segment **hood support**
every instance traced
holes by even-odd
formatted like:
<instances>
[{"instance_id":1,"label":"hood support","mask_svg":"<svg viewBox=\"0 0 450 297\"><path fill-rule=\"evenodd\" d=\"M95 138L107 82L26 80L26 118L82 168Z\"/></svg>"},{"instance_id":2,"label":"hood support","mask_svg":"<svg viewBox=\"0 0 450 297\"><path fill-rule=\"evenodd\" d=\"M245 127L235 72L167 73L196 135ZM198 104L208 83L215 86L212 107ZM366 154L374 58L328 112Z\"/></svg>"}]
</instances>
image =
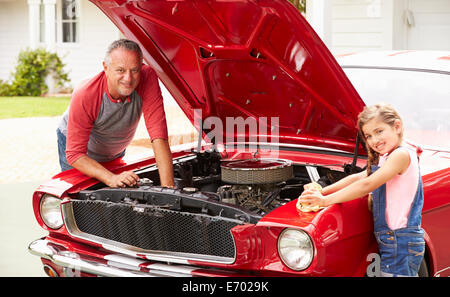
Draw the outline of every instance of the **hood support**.
<instances>
[{"instance_id":1,"label":"hood support","mask_svg":"<svg viewBox=\"0 0 450 297\"><path fill-rule=\"evenodd\" d=\"M364 169L357 166L356 167L356 162L357 162L361 135L359 131L358 130L356 137L356 141L353 155L353 159L351 164L345 164L344 167L344 171L349 174L360 172Z\"/></svg>"}]
</instances>

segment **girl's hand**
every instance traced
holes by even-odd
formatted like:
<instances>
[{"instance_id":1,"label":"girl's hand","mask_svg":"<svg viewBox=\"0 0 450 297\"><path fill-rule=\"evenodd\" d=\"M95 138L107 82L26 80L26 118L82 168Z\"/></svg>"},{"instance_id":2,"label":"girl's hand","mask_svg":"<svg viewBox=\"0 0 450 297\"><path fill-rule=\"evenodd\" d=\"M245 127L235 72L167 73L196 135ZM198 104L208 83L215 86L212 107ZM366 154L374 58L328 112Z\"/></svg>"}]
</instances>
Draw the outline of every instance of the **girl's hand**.
<instances>
[{"instance_id":1,"label":"girl's hand","mask_svg":"<svg viewBox=\"0 0 450 297\"><path fill-rule=\"evenodd\" d=\"M299 210L306 211L316 211L323 207L327 206L326 199L321 193L321 192L316 189L312 189L308 190L305 190L298 199L297 203L297 207Z\"/></svg>"},{"instance_id":2,"label":"girl's hand","mask_svg":"<svg viewBox=\"0 0 450 297\"><path fill-rule=\"evenodd\" d=\"M322 192L322 188L321 185L315 182L310 183L304 185L304 190L317 190L321 192Z\"/></svg>"}]
</instances>

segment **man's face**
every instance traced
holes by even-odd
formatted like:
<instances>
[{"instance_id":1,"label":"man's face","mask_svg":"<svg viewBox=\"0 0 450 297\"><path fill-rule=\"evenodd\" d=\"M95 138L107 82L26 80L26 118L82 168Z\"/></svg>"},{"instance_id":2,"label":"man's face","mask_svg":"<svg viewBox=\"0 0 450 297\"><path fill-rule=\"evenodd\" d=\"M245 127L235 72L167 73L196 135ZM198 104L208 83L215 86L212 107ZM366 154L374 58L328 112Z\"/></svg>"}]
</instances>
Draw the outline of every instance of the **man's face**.
<instances>
[{"instance_id":1,"label":"man's face","mask_svg":"<svg viewBox=\"0 0 450 297\"><path fill-rule=\"evenodd\" d=\"M114 99L124 99L130 95L138 85L140 77L140 73L142 62L137 52L132 51L121 48L113 50L110 54L111 63L107 66L104 61L103 64L104 69L107 79L108 91Z\"/></svg>"}]
</instances>

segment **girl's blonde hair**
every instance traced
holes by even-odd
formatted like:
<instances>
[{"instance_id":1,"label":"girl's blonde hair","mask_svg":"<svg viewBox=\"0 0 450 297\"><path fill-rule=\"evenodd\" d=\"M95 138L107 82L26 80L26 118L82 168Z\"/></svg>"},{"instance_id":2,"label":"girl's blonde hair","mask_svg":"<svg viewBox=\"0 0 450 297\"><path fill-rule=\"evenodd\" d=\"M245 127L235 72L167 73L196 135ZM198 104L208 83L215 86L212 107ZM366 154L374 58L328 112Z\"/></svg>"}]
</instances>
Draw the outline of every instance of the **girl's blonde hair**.
<instances>
[{"instance_id":1,"label":"girl's blonde hair","mask_svg":"<svg viewBox=\"0 0 450 297\"><path fill-rule=\"evenodd\" d=\"M393 127L395 120L400 120L401 123L402 121L400 116L397 112L391 105L383 103L379 103L371 106L366 106L363 110L358 116L358 120L357 124L360 134L363 139L368 153L367 174L370 175L371 173L371 165L375 165L378 164L380 154L371 149L366 140L362 129L364 125L373 119L378 118L385 123ZM403 129L399 136L401 140L403 136Z\"/></svg>"}]
</instances>

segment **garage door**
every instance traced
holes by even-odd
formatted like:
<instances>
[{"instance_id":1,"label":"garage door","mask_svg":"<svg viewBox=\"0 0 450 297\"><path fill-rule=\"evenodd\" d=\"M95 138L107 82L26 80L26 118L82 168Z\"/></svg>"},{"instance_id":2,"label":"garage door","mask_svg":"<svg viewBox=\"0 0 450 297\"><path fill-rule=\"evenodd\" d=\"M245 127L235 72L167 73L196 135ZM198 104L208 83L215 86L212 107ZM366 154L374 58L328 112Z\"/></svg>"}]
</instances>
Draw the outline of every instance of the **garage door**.
<instances>
[{"instance_id":1,"label":"garage door","mask_svg":"<svg viewBox=\"0 0 450 297\"><path fill-rule=\"evenodd\" d=\"M450 0L408 0L408 6L409 12L407 20L408 25L407 46L408 49L450 50Z\"/></svg>"}]
</instances>

